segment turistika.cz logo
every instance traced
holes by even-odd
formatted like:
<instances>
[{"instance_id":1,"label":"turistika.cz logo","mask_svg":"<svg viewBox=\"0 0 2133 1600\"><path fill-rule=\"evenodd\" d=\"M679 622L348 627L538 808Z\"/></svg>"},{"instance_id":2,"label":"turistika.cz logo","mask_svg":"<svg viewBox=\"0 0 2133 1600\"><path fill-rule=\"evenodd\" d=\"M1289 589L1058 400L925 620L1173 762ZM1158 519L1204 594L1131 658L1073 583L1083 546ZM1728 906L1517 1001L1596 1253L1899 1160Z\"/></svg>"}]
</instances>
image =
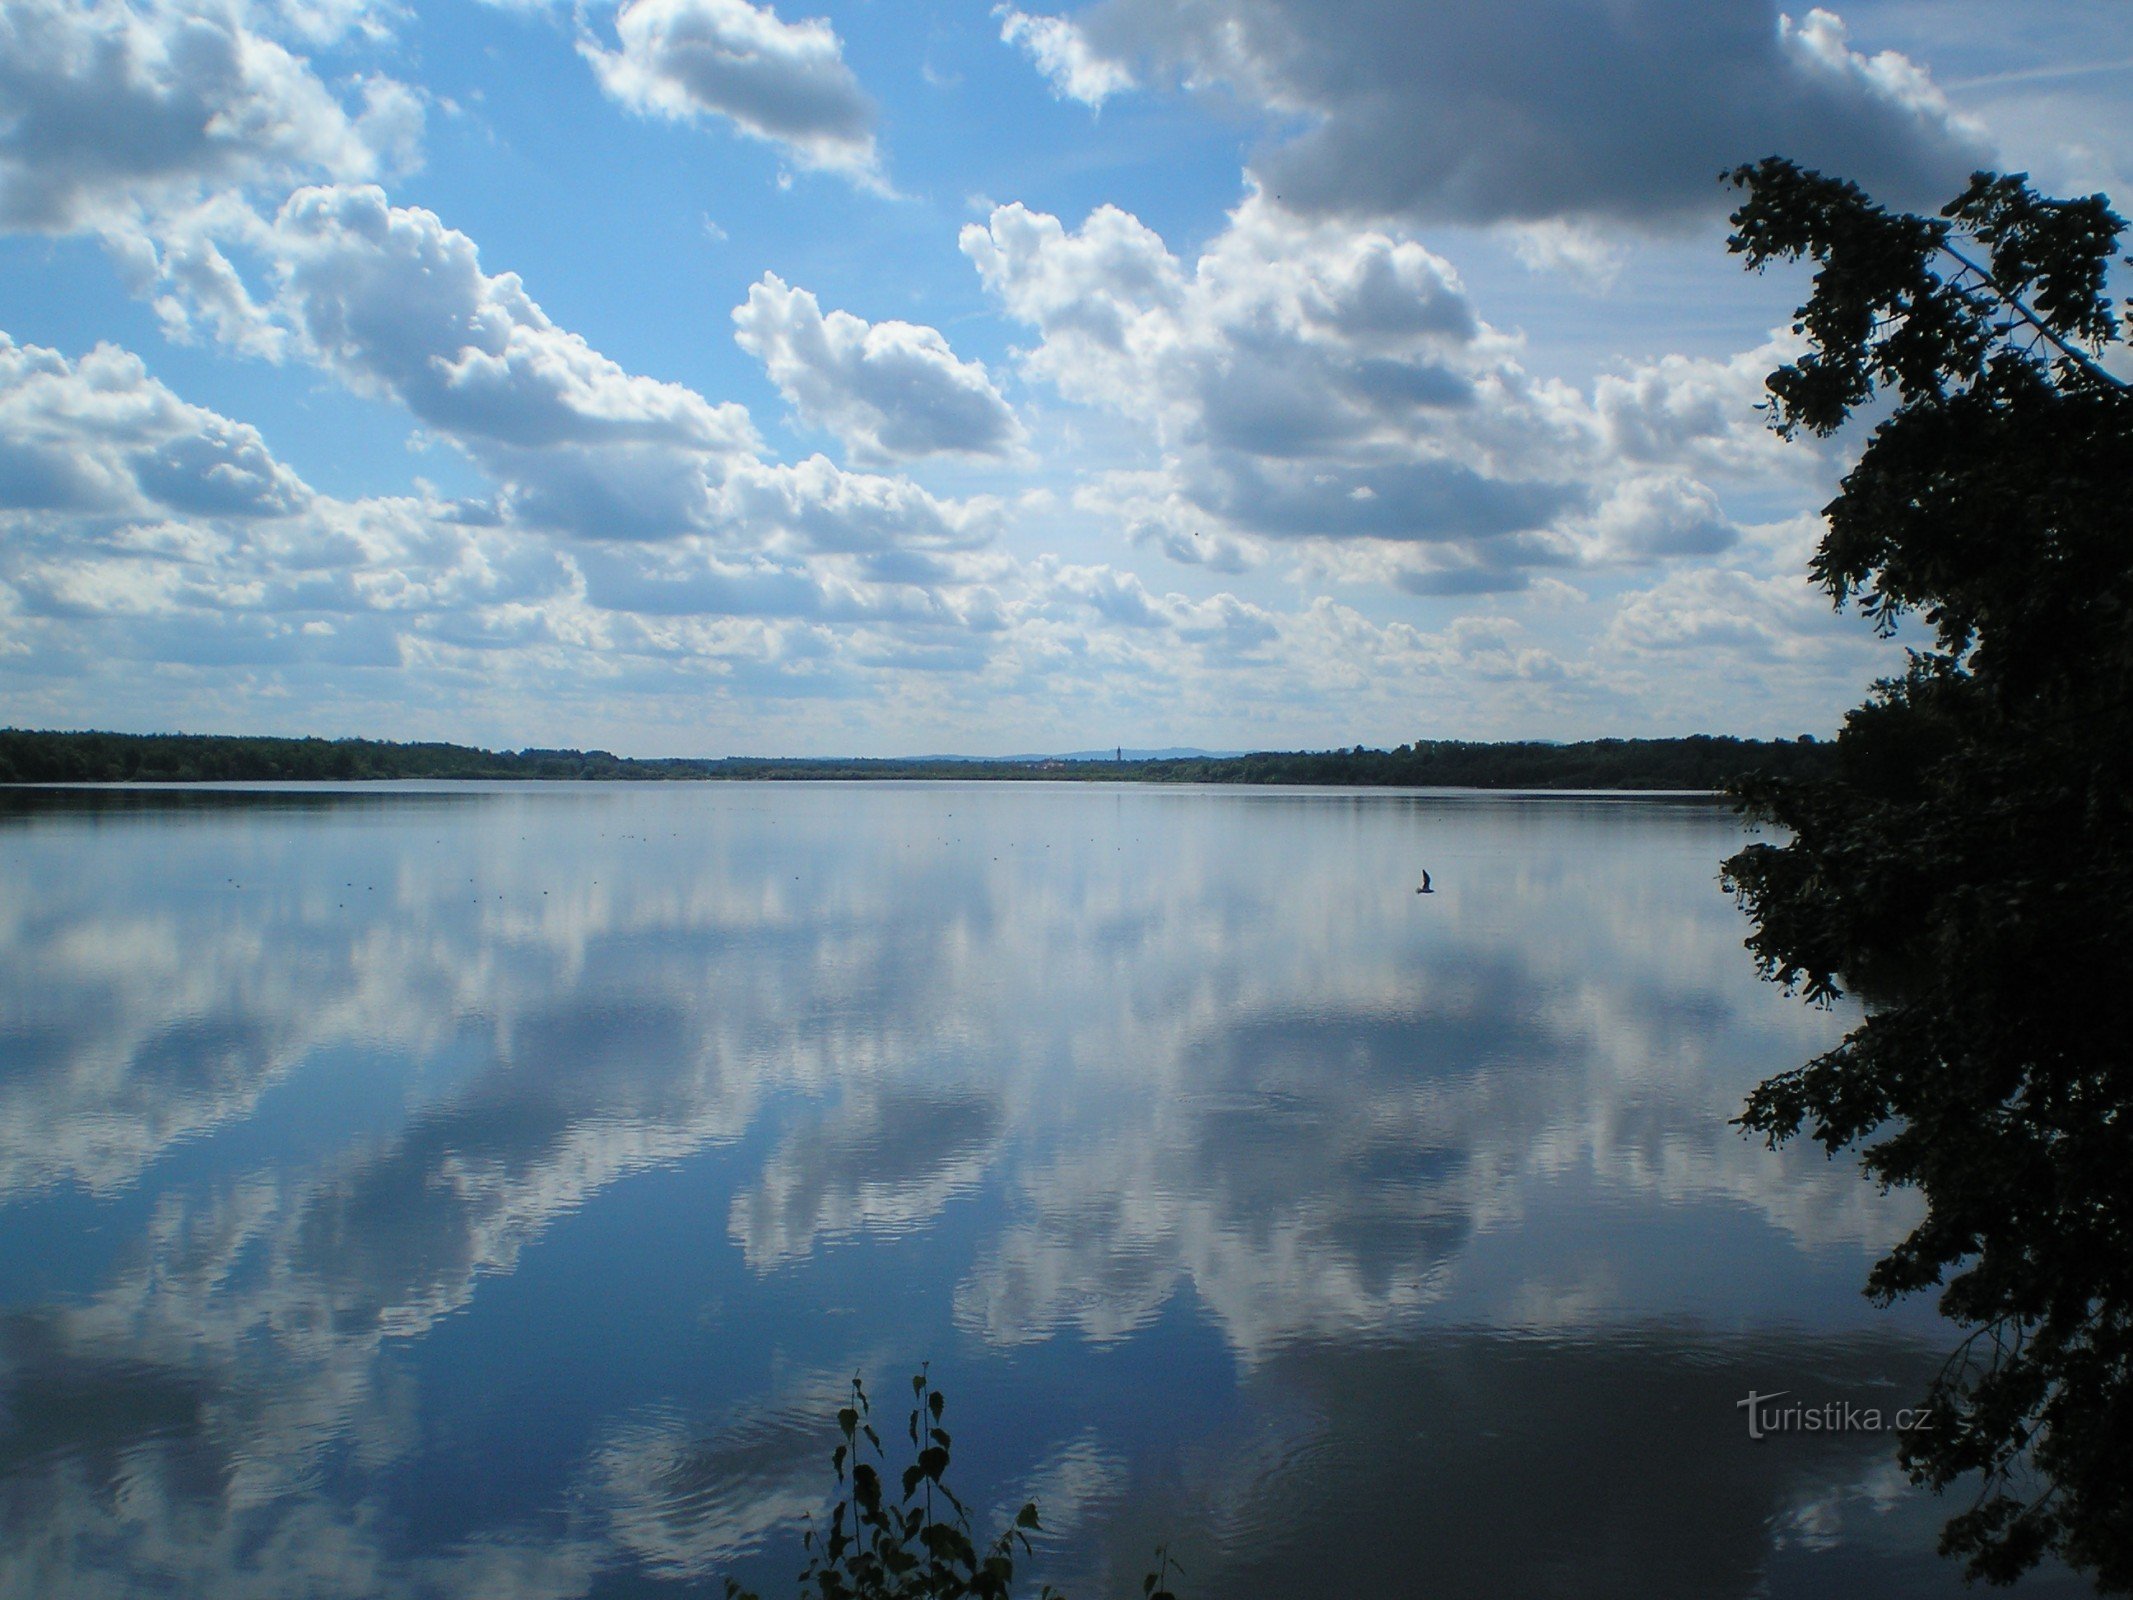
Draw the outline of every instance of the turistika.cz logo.
<instances>
[{"instance_id":1,"label":"turistika.cz logo","mask_svg":"<svg viewBox=\"0 0 2133 1600\"><path fill-rule=\"evenodd\" d=\"M1792 1391L1778 1391L1767 1395L1752 1391L1735 1406L1747 1413L1748 1435L1753 1441L1784 1433L1876 1433L1890 1430L1905 1432L1930 1427L1929 1414L1923 1408L1905 1408L1890 1412L1841 1401L1828 1401L1811 1405L1800 1401L1778 1406Z\"/></svg>"}]
</instances>

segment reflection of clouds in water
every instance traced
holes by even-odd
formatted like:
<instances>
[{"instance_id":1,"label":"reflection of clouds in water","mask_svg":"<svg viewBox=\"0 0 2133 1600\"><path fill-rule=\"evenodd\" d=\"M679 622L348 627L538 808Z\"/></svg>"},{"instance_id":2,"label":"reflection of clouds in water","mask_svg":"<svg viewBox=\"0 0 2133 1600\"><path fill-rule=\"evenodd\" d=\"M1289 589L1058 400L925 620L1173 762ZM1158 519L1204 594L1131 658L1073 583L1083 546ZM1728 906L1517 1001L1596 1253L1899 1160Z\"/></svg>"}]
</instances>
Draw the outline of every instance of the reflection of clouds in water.
<instances>
[{"instance_id":1,"label":"reflection of clouds in water","mask_svg":"<svg viewBox=\"0 0 2133 1600\"><path fill-rule=\"evenodd\" d=\"M272 1277L315 1285L334 1324L413 1335L467 1301L480 1274L509 1272L527 1240L621 1176L739 1134L750 1119L746 1085L735 1092L712 1063L702 1061L683 1017L670 1010L641 1007L622 1011L560 1011L522 1019L518 1057L481 1075L450 1100L417 1112L398 1136L331 1175L305 1196L282 1243L286 1266Z\"/></svg>"},{"instance_id":2,"label":"reflection of clouds in water","mask_svg":"<svg viewBox=\"0 0 2133 1600\"><path fill-rule=\"evenodd\" d=\"M248 1010L218 988L216 973L191 964L180 928L170 919L138 917L53 931L28 925L7 948L14 969L0 1058L0 1199L70 1180L105 1194L132 1182L163 1147L247 1112L261 1091L294 1059L287 1006ZM266 965L256 938L239 937L215 950L216 963L235 970Z\"/></svg>"},{"instance_id":3,"label":"reflection of clouds in water","mask_svg":"<svg viewBox=\"0 0 2133 1600\"><path fill-rule=\"evenodd\" d=\"M984 1526L1003 1529L1011 1525L1023 1504L1034 1503L1041 1509L1042 1528L1032 1536L1032 1546L1058 1552L1097 1514L1117 1500L1126 1491L1128 1464L1114 1451L1106 1447L1096 1430L1085 1430L1053 1448L1008 1501L1000 1502Z\"/></svg>"},{"instance_id":4,"label":"reflection of clouds in water","mask_svg":"<svg viewBox=\"0 0 2133 1600\"><path fill-rule=\"evenodd\" d=\"M301 1176L280 1173L232 1182L190 1205L166 1194L152 1221L147 1261L121 1273L89 1300L50 1313L67 1360L93 1368L122 1352L215 1386L214 1429L232 1457L220 1480L231 1506L256 1505L299 1490L314 1479L325 1453L352 1439L371 1466L403 1458L416 1442L412 1428L395 1427L378 1381L380 1347L387 1338L417 1336L469 1302L482 1275L510 1272L527 1240L621 1176L734 1134L747 1120L701 1072L669 1073L672 1017L552 1014L524 1034L526 1058L480 1075L453 1100L418 1113L397 1137Z\"/></svg>"},{"instance_id":5,"label":"reflection of clouds in water","mask_svg":"<svg viewBox=\"0 0 2133 1600\"><path fill-rule=\"evenodd\" d=\"M0 1324L5 1430L0 1436L0 1523L8 1532L0 1554L0 1596L130 1596L148 1592L245 1597L511 1594L517 1600L581 1595L590 1583L599 1552L582 1541L477 1539L449 1551L416 1557L393 1551L370 1513L284 1492L263 1493L251 1456L264 1442L239 1414L250 1408L236 1367L162 1365L112 1341L87 1340L61 1319L17 1315ZM379 1419L343 1416L359 1452Z\"/></svg>"},{"instance_id":6,"label":"reflection of clouds in water","mask_svg":"<svg viewBox=\"0 0 2133 1600\"><path fill-rule=\"evenodd\" d=\"M360 1472L387 1472L419 1449L420 1429L381 1349L428 1333L570 1214L630 1175L745 1139L783 1096L806 1104L731 1196L726 1233L757 1277L785 1274L824 1241L912 1234L962 1196L987 1209L954 1299L958 1325L1006 1347L1069 1331L1110 1342L1149 1326L1186 1284L1249 1369L1302 1342L1403 1338L1448 1297L1478 1242L1525 1228L1546 1244L1550 1187L1585 1175L1633 1215L1722 1203L1757 1210L1810 1250L1886 1237L1890 1214L1848 1170L1773 1158L1723 1126L1753 1078L1828 1043L1834 1026L1757 987L1713 871L1733 837L1723 820L1640 811L1224 796L735 789L497 797L445 817L297 818L45 833L0 861L9 1024L0 1063L0 1200L71 1183L107 1197L154 1177L157 1160L214 1128L279 1127L268 1092L306 1093L350 1046L404 1074L379 1079L376 1126L314 1156L210 1152L205 1176L166 1183L94 1291L47 1313L48 1366L160 1374L197 1409L194 1435L61 1441L44 1468L9 1486L8 1512L102 1534L0 1556L0 1591L107 1548L160 1571L152 1547L194 1518L203 1548L242 1565L240 1521L306 1526L390 1590L360 1515L316 1504L324 1464L346 1446ZM595 1440L585 1469L624 1552L659 1571L704 1573L819 1498L820 1451L799 1446L821 1414L805 1396L714 1436L645 1411ZM1625 1291L1577 1254L1541 1251L1497 1314L1535 1326L1619 1318ZM1106 1516L1125 1468L1089 1434L1039 1471L1048 1499ZM135 1531L98 1522L97 1449L142 1478ZM1426 851L1442 891L1418 910L1405 863ZM584 1567L568 1546L526 1592ZM0 1449L25 1448L19 1414L0 1422ZM155 1406L118 1403L154 1431Z\"/></svg>"},{"instance_id":7,"label":"reflection of clouds in water","mask_svg":"<svg viewBox=\"0 0 2133 1600\"><path fill-rule=\"evenodd\" d=\"M828 1507L830 1432L825 1422L848 1397L848 1380L817 1371L782 1383L776 1393L744 1408L709 1431L674 1415L649 1415L625 1421L595 1450L589 1470L592 1500L606 1508L613 1540L657 1577L705 1578L758 1549L805 1517L820 1517Z\"/></svg>"},{"instance_id":8,"label":"reflection of clouds in water","mask_svg":"<svg viewBox=\"0 0 2133 1600\"><path fill-rule=\"evenodd\" d=\"M1001 1120L999 1105L987 1094L860 1084L847 1092L836 1108L788 1136L767 1159L754 1189L735 1196L729 1229L751 1267L764 1271L808 1254L816 1237L845 1238L863 1231L890 1235L913 1231L929 1223L954 1196L974 1189L995 1153Z\"/></svg>"},{"instance_id":9,"label":"reflection of clouds in water","mask_svg":"<svg viewBox=\"0 0 2133 1600\"><path fill-rule=\"evenodd\" d=\"M1150 1324L1180 1285L1189 1280L1240 1356L1250 1361L1271 1344L1307 1334L1360 1337L1391 1331L1434 1298L1444 1260L1458 1249L1471 1225L1439 1168L1459 1166L1457 1154L1393 1146L1386 1129L1312 1117L1288 1101L1248 1108L1228 1104L1074 1151L1021 1174L1030 1219L1005 1228L957 1293L958 1323L998 1344L1024 1343L1067 1327L1099 1342L1123 1338Z\"/></svg>"},{"instance_id":10,"label":"reflection of clouds in water","mask_svg":"<svg viewBox=\"0 0 2133 1600\"><path fill-rule=\"evenodd\" d=\"M135 1460L122 1481L90 1482L79 1463L63 1463L30 1494L0 1493L11 1533L6 1572L0 1572L0 1594L27 1597L65 1595L70 1600L127 1600L147 1592L215 1596L219 1600L284 1600L293 1594L324 1600L373 1600L386 1596L510 1596L512 1600L570 1600L589 1591L601 1560L599 1548L578 1541L475 1539L434 1555L412 1556L394 1549L367 1517L319 1499L287 1500L239 1513L174 1481L157 1452Z\"/></svg>"},{"instance_id":11,"label":"reflection of clouds in water","mask_svg":"<svg viewBox=\"0 0 2133 1600\"><path fill-rule=\"evenodd\" d=\"M1682 1208L1722 1201L1751 1207L1808 1248L1885 1244L1904 1215L1841 1167L1772 1156L1727 1128L1743 1090L1733 1051L1773 1048L1727 1004L1668 991L1665 970L1617 960L1607 979L1548 986L1501 949L1482 960L1433 967L1406 1008L1375 1014L1308 980L1314 1009L1226 1015L1151 1064L1157 1115L1123 1116L1019 1173L1019 1212L957 1292L960 1325L999 1344L1025 1343L1069 1328L1092 1340L1120 1339L1149 1324L1186 1282L1246 1362L1299 1337L1360 1338L1397 1333L1445 1295L1457 1259L1477 1233L1518 1231L1564 1182L1588 1178L1619 1204ZM1534 1264L1511 1304L1492 1308L1522 1326L1568 1325L1650 1312L1586 1256L1563 1254Z\"/></svg>"},{"instance_id":12,"label":"reflection of clouds in water","mask_svg":"<svg viewBox=\"0 0 2133 1600\"><path fill-rule=\"evenodd\" d=\"M989 1534L1009 1528L1022 1505L1033 1502L1040 1508L1041 1528L1029 1534L1029 1550L1017 1555L1018 1573L1030 1589L1041 1583L1067 1595L1093 1595L1138 1591L1139 1567L1131 1575L1110 1571L1102 1535L1106 1523L1117 1514L1133 1486L1130 1460L1106 1443L1098 1429L1088 1428L1054 1445L977 1526Z\"/></svg>"}]
</instances>

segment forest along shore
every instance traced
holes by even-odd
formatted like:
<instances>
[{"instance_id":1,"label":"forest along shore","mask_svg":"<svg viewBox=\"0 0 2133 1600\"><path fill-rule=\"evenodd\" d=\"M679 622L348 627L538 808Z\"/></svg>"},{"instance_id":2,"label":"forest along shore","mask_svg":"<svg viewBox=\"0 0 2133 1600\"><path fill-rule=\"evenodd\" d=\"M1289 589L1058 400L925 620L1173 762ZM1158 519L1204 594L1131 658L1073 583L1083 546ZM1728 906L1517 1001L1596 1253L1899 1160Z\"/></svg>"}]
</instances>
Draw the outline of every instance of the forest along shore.
<instances>
[{"instance_id":1,"label":"forest along shore","mask_svg":"<svg viewBox=\"0 0 2133 1600\"><path fill-rule=\"evenodd\" d=\"M1706 735L1664 739L1603 739L1568 743L1423 740L1393 748L1256 753L1234 756L1109 760L1053 758L628 758L600 750L542 749L495 751L440 742L0 730L0 784L421 779L603 780L625 781L877 779L1039 780L1539 789L1715 790L1745 771L1798 778L1830 771L1836 746L1809 738L1765 741Z\"/></svg>"}]
</instances>

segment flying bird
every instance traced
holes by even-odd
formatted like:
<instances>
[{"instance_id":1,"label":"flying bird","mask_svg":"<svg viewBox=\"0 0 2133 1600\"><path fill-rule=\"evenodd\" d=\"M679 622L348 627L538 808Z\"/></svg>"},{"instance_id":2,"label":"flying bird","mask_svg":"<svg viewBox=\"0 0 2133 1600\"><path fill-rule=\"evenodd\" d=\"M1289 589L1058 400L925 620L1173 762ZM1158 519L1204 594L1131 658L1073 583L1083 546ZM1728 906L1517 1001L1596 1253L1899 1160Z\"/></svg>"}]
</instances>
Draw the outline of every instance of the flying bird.
<instances>
[{"instance_id":1,"label":"flying bird","mask_svg":"<svg viewBox=\"0 0 2133 1600\"><path fill-rule=\"evenodd\" d=\"M1429 894L1434 892L1430 873L1425 869L1422 873L1422 881L1416 892L1420 894Z\"/></svg>"}]
</instances>

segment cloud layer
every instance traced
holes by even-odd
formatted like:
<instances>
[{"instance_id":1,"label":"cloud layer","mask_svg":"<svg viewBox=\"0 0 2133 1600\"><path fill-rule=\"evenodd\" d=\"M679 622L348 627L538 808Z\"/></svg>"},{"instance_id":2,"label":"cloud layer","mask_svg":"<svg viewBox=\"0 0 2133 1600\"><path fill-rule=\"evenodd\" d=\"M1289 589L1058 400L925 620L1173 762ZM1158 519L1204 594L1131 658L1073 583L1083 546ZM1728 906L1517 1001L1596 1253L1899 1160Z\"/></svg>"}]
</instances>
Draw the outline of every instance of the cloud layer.
<instances>
[{"instance_id":1,"label":"cloud layer","mask_svg":"<svg viewBox=\"0 0 2133 1600\"><path fill-rule=\"evenodd\" d=\"M1854 175L1897 201L1938 203L1989 157L1976 129L1960 122L1924 72L1896 53L1858 54L1836 15L1816 9L1795 23L1768 0L1524 0L1480 7L1447 0L1245 0L1216 8L1189 0L1107 0L1066 18L1024 18L1010 25L1057 87L1093 102L1117 91L1128 73L1223 89L1304 131L1266 144L1252 160L1261 184L1284 205L1314 215L1494 221L1587 216L1649 223L1718 207L1718 171L1780 150L1805 164Z\"/></svg>"},{"instance_id":2,"label":"cloud layer","mask_svg":"<svg viewBox=\"0 0 2133 1600\"><path fill-rule=\"evenodd\" d=\"M222 714L233 685L265 708L293 684L312 713L378 703L355 675L395 675L385 699L415 717L481 691L496 705L574 706L695 751L706 714L743 726L777 705L776 738L806 749L1027 744L1030 722L1170 726L1189 743L1318 738L1328 718L1401 737L1419 694L1448 732L1707 725L1709 685L1797 727L1869 672L1795 579L1802 538L1788 520L1827 461L1773 443L1752 408L1785 338L1717 358L1654 352L1561 382L1421 229L1430 217L1479 215L1460 184L1482 183L1496 217L1542 217L1512 242L1539 257L1592 246L1591 214L1660 220L1690 202L1622 142L1634 124L1655 150L1803 116L1930 165L1970 137L1908 61L1853 52L1831 16L1787 24L1745 3L1711 17L1653 5L1490 15L1245 3L1218 29L1191 7L1122 0L1059 18L1003 7L975 27L1007 79L1041 93L990 36L1027 53L1059 95L1097 105L1164 81L1221 87L1300 129L1261 150L1227 219L1187 250L1115 204L1071 224L1011 195L960 232L965 276L929 320L857 316L800 280L873 305L837 252L772 251L702 309L707 337L730 306L734 338L828 453L783 460L694 357L661 371L618 358L536 296L546 282L587 328L627 326L627 308L583 299L585 279L544 277L529 237L498 262L450 214L391 192L420 163L425 105L454 138L496 130L473 88L458 100L388 76L415 61L400 12L360 3L66 6L27 0L0 10L0 230L96 240L169 338L252 358L253 392L294 396L323 374L419 448L450 451L453 488L321 494L272 450L272 428L182 398L115 343L0 349L0 656L29 718L83 720L112 693L157 720ZM583 89L572 40L597 70L600 114L720 121L859 186L842 204L922 215L887 191L879 110L836 29L741 0L636 0L612 14L514 24ZM1538 189L1515 140L1418 136L1484 91L1516 113L1572 69L1555 43L1451 84L1460 61L1539 17L1623 67L1532 127L1576 146L1590 206ZM1771 83L1715 110L1689 95L1631 116L1667 82L1721 84L1753 67ZM1728 678L1735 660L1784 660L1792 679L1763 693ZM191 675L152 691L124 661ZM905 731L880 733L866 711L893 701ZM1434 27L1404 77L1387 64ZM1291 184L1321 152L1340 170Z\"/></svg>"}]
</instances>

